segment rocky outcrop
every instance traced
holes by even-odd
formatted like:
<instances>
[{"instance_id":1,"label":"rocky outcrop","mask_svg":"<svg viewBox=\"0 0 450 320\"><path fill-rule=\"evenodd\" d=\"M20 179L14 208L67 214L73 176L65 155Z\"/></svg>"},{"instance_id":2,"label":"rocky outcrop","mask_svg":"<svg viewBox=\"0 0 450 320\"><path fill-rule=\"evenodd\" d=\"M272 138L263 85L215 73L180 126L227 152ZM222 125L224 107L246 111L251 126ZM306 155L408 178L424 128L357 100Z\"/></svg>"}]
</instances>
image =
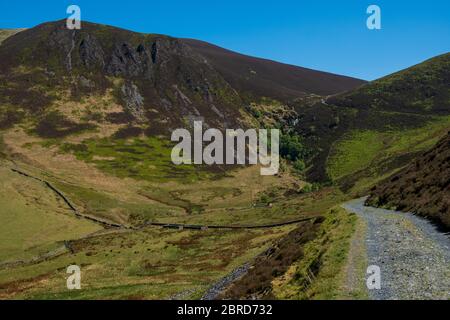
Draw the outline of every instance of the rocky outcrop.
<instances>
[{"instance_id":1,"label":"rocky outcrop","mask_svg":"<svg viewBox=\"0 0 450 320\"><path fill-rule=\"evenodd\" d=\"M126 111L132 115L137 121L142 122L146 120L145 116L144 103L144 99L140 93L137 86L131 82L127 82L121 86L121 96L125 106Z\"/></svg>"},{"instance_id":2,"label":"rocky outcrop","mask_svg":"<svg viewBox=\"0 0 450 320\"><path fill-rule=\"evenodd\" d=\"M72 54L75 47L75 41L76 31L68 31L59 29L55 29L49 36L48 43L51 48L59 48L58 52L62 55L63 59L63 63L66 70L70 72L73 67L73 63Z\"/></svg>"},{"instance_id":3,"label":"rocky outcrop","mask_svg":"<svg viewBox=\"0 0 450 320\"><path fill-rule=\"evenodd\" d=\"M104 68L105 64L104 57L104 53L100 43L95 37L88 34L85 38L81 40L79 47L79 55L82 63L85 67L89 68L96 67Z\"/></svg>"},{"instance_id":4,"label":"rocky outcrop","mask_svg":"<svg viewBox=\"0 0 450 320\"><path fill-rule=\"evenodd\" d=\"M106 68L107 73L115 76L134 77L142 76L148 79L152 79L152 61L150 57L149 50L142 44L138 45L137 48L133 48L129 43L122 43L120 44L116 44Z\"/></svg>"}]
</instances>

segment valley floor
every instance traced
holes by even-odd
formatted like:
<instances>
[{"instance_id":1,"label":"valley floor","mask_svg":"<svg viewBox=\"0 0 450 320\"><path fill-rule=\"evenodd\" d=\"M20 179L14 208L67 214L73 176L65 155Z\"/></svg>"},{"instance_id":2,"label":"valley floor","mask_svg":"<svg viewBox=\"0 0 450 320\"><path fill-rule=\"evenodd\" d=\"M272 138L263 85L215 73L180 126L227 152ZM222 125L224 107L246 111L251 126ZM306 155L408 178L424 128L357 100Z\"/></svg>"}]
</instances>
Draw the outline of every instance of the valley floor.
<instances>
[{"instance_id":1,"label":"valley floor","mask_svg":"<svg viewBox=\"0 0 450 320\"><path fill-rule=\"evenodd\" d=\"M361 198L347 203L342 206L348 211L357 214L367 225L365 240L368 264L379 266L381 270L381 290L370 290L369 295L371 299L381 300L416 299L450 299L450 238L445 234L440 232L428 221L412 214L363 206L366 198Z\"/></svg>"}]
</instances>

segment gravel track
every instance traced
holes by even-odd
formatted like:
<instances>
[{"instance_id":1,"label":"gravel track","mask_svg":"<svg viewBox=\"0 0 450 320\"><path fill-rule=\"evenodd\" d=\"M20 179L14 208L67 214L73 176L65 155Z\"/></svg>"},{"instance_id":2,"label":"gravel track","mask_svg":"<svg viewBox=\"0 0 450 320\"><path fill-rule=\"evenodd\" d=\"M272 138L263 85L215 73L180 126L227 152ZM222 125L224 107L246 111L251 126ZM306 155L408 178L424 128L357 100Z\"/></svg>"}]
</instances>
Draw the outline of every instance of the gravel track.
<instances>
[{"instance_id":1,"label":"gravel track","mask_svg":"<svg viewBox=\"0 0 450 320\"><path fill-rule=\"evenodd\" d=\"M365 220L367 224L367 230L365 238L368 264L379 266L381 270L381 290L369 290L369 297L376 300L437 299L450 299L450 239L448 235L438 231L436 227L426 219L407 213L363 206L366 198L361 198L342 205L344 209L357 215Z\"/></svg>"}]
</instances>

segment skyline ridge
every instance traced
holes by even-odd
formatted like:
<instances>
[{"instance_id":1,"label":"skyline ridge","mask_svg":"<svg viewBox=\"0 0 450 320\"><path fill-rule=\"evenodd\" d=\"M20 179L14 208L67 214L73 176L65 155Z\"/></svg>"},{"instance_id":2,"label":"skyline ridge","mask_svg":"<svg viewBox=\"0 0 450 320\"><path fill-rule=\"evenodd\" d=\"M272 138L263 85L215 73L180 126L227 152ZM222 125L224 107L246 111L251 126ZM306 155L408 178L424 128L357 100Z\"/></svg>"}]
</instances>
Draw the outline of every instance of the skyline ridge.
<instances>
[{"instance_id":1,"label":"skyline ridge","mask_svg":"<svg viewBox=\"0 0 450 320\"><path fill-rule=\"evenodd\" d=\"M401 0L393 2L382 0L374 2L381 8L382 30L369 30L366 25L367 9L372 2L363 2L355 0L345 2L327 1L319 3L310 3L303 1L285 1L276 4L251 1L240 3L233 1L212 4L202 0L187 4L180 1L152 4L137 0L127 2L118 9L116 5L103 0L92 2L80 0L75 3L81 8L81 20L86 21L93 21L139 32L148 32L171 35L178 38L188 38L199 39L244 54L317 70L325 70L337 74L343 74L364 80L373 80L449 51L448 43L441 40L450 38L450 27L449 22L450 2L438 0L430 2ZM73 3L50 0L43 3L27 3L27 10L23 10L22 2L7 4L0 13L0 28L30 27L43 21L51 21L67 17L66 12L67 6Z\"/></svg>"}]
</instances>

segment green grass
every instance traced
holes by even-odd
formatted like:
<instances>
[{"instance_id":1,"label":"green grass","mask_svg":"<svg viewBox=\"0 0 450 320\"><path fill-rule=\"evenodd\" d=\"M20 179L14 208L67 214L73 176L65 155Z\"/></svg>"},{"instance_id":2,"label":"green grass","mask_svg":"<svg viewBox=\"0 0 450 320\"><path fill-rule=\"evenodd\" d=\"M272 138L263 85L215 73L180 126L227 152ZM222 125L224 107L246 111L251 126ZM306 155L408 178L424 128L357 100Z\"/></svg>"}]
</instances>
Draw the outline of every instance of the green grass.
<instances>
[{"instance_id":1,"label":"green grass","mask_svg":"<svg viewBox=\"0 0 450 320\"><path fill-rule=\"evenodd\" d=\"M0 134L0 159L4 159L6 157L5 150L6 152L6 147L4 141L3 136L4 135Z\"/></svg>"},{"instance_id":2,"label":"green grass","mask_svg":"<svg viewBox=\"0 0 450 320\"><path fill-rule=\"evenodd\" d=\"M201 179L211 178L216 175L203 167L188 165L174 165L171 160L172 142L155 137L149 137L144 139L137 138L126 140L107 138L97 140L93 139L87 140L80 144L71 144L67 143L63 144L61 148L63 152L71 152L80 160L95 164L95 166L105 172L121 178L133 178L137 180L143 180L156 182L175 181L187 183L191 183Z\"/></svg>"},{"instance_id":3,"label":"green grass","mask_svg":"<svg viewBox=\"0 0 450 320\"><path fill-rule=\"evenodd\" d=\"M183 210L174 206L167 205L160 203L153 203L150 205L146 202L127 201L119 199L113 195L77 185L65 183L61 181L57 181L52 183L67 196L75 205L85 213L110 220L120 222L120 220L126 217L129 222L136 222L144 220L157 220L162 217L179 217L183 214Z\"/></svg>"},{"instance_id":4,"label":"green grass","mask_svg":"<svg viewBox=\"0 0 450 320\"><path fill-rule=\"evenodd\" d=\"M358 130L352 131L334 145L330 153L327 163L327 172L331 178L335 181L364 169L368 169L386 159L408 153L419 152L431 148L445 132L450 125L450 116L445 117L437 117L426 125L415 129L400 130L380 131L370 130L362 131Z\"/></svg>"},{"instance_id":5,"label":"green grass","mask_svg":"<svg viewBox=\"0 0 450 320\"><path fill-rule=\"evenodd\" d=\"M47 188L41 183L14 173L7 168L0 166L0 222L0 262L11 261L22 259L30 259L62 245L57 242L77 238L99 230L99 226L85 220L76 219L65 205L57 199L53 191Z\"/></svg>"},{"instance_id":6,"label":"green grass","mask_svg":"<svg viewBox=\"0 0 450 320\"><path fill-rule=\"evenodd\" d=\"M198 297L214 282L232 270L266 249L275 239L290 231L293 227L284 227L271 230L233 231L175 231L152 228L145 231L105 235L80 241L74 243L76 253L72 255L68 254L39 264L15 268L13 273L9 270L0 270L0 297L28 299L163 299L186 290L194 290L192 294ZM65 287L66 267L72 264L80 265L82 272L82 291L69 292ZM27 290L17 290L22 286Z\"/></svg>"},{"instance_id":7,"label":"green grass","mask_svg":"<svg viewBox=\"0 0 450 320\"><path fill-rule=\"evenodd\" d=\"M258 225L271 224L279 222L284 222L304 218L321 215L335 205L344 199L344 195L337 190L324 190L322 193L284 196L283 192L277 197L271 200L271 206L264 205L258 206L253 206L250 197L247 201L245 205L241 207L235 198L231 197L225 199L222 207L214 208L209 208L207 203L200 203L205 209L194 214L182 215L160 215L158 221L170 223L175 223L219 225Z\"/></svg>"},{"instance_id":8,"label":"green grass","mask_svg":"<svg viewBox=\"0 0 450 320\"><path fill-rule=\"evenodd\" d=\"M317 236L314 240L306 244L304 248L304 255L302 259L292 266L292 270L285 280L275 281L275 297L282 299L339 299L343 294L342 290L345 274L344 270L347 262L350 246L350 242L355 231L357 218L354 214L350 214L338 207L331 210L327 215L325 220L321 226ZM365 298L364 292L356 291L354 298Z\"/></svg>"},{"instance_id":9,"label":"green grass","mask_svg":"<svg viewBox=\"0 0 450 320\"><path fill-rule=\"evenodd\" d=\"M243 264L262 252L275 241L293 229L295 225L272 229L242 230L176 231L155 228L134 232L115 232L73 242L75 254L68 253L41 263L5 269L0 268L0 299L164 299L181 292L186 292L186 299L198 298L214 282L238 266ZM25 165L24 170L38 176L42 176L60 190L73 202L89 214L122 221L127 220L127 215L138 215L153 218L192 223L246 223L250 224L280 221L317 214L336 204L342 195L324 191L324 195L306 195L286 197L283 191L273 191L273 207L253 208L249 206L247 210L226 210L245 201L250 206L251 199L242 198L243 179L255 179L251 173L237 175L240 182L236 184L236 178L228 178L205 185L201 182L195 187L178 184L172 185L174 193L170 194L169 189L163 189L167 194L152 194L160 199L167 197L185 203L160 204L149 204L139 200L131 201L100 190L78 185L64 176L60 181L52 174L38 173ZM43 204L49 210L48 215L36 214L37 221L25 215L21 222L31 221L33 228L45 227L43 234L49 238L41 246L37 240L34 251L29 250L26 258L62 246L61 240L72 240L82 237L84 233L76 234L79 222L84 224L85 220L66 221L61 228L61 233L53 227L48 217L65 220L67 212L59 209L55 195L50 192L45 196L31 188L29 184L43 185L34 179L13 175L4 177L3 181L10 181L15 177L21 181L12 182L16 187L22 185L24 190L30 190L38 199L31 197L29 201L29 213L34 214L41 200L50 197L56 202L55 206ZM65 286L65 270L71 263L82 267L82 291L68 292ZM202 203L208 210L203 211L187 213L181 210L182 205ZM17 225L9 225L13 231L22 229ZM16 237L27 239L22 233ZM44 227L40 221L49 221ZM271 185L262 180L260 184ZM18 246L16 253L22 252ZM1 221L8 221L4 216ZM211 204L213 210L208 211ZM246 183L256 183L251 180ZM279 179L272 177L272 181Z\"/></svg>"},{"instance_id":10,"label":"green grass","mask_svg":"<svg viewBox=\"0 0 450 320\"><path fill-rule=\"evenodd\" d=\"M336 180L347 175L365 168L369 165L376 155L383 150L384 145L377 131L353 131L344 138L335 148L328 164L328 173L333 180Z\"/></svg>"}]
</instances>

